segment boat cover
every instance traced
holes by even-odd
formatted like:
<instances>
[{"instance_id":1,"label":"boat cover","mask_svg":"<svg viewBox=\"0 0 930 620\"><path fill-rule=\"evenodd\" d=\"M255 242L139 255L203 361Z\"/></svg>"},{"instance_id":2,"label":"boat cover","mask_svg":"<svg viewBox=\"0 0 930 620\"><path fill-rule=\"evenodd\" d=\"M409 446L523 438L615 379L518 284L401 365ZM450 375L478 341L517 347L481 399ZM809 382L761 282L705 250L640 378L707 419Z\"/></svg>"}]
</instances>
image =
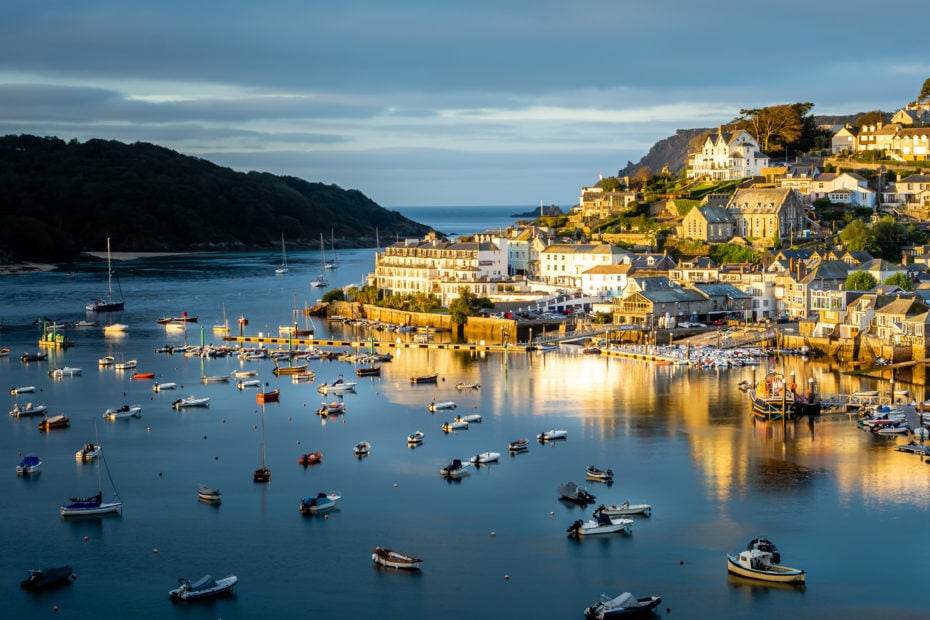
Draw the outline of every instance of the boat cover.
<instances>
[{"instance_id":1,"label":"boat cover","mask_svg":"<svg viewBox=\"0 0 930 620\"><path fill-rule=\"evenodd\" d=\"M204 590L212 588L216 586L216 583L212 575L207 574L197 581L190 585L190 591L195 592L200 590Z\"/></svg>"},{"instance_id":2,"label":"boat cover","mask_svg":"<svg viewBox=\"0 0 930 620\"><path fill-rule=\"evenodd\" d=\"M614 598L607 600L602 600L602 605L604 610L608 610L636 606L638 603L637 599L630 592L625 592Z\"/></svg>"},{"instance_id":3,"label":"boat cover","mask_svg":"<svg viewBox=\"0 0 930 620\"><path fill-rule=\"evenodd\" d=\"M38 465L40 461L38 456L34 455L26 455L22 460L20 464L21 467L33 467Z\"/></svg>"}]
</instances>

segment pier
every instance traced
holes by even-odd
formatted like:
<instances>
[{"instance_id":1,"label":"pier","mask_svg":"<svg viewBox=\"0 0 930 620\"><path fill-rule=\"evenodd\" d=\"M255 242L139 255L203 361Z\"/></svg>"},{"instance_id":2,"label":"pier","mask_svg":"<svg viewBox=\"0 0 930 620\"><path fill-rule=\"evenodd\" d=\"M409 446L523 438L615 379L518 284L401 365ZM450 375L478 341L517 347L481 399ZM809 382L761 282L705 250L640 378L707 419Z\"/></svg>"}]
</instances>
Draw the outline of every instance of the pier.
<instances>
[{"instance_id":1,"label":"pier","mask_svg":"<svg viewBox=\"0 0 930 620\"><path fill-rule=\"evenodd\" d=\"M310 347L319 346L344 347L356 349L382 348L393 349L424 349L477 352L505 352L524 353L532 349L525 344L495 343L490 344L468 343L448 343L426 342L350 340L344 340L258 336L225 336L223 341L244 344L290 346L306 346Z\"/></svg>"}]
</instances>

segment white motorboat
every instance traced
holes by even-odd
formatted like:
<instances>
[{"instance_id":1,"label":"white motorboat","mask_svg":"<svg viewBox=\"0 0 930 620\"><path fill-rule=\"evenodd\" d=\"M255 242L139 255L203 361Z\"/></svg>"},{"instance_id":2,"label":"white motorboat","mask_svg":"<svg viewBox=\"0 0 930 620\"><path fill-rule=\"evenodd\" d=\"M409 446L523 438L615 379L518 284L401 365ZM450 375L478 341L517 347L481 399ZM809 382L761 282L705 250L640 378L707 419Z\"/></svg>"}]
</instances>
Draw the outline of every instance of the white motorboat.
<instances>
[{"instance_id":1,"label":"white motorboat","mask_svg":"<svg viewBox=\"0 0 930 620\"><path fill-rule=\"evenodd\" d=\"M348 382L344 381L341 375L331 382L322 384L318 387L318 391L323 394L353 391L357 384L356 382Z\"/></svg>"},{"instance_id":2,"label":"white motorboat","mask_svg":"<svg viewBox=\"0 0 930 620\"><path fill-rule=\"evenodd\" d=\"M336 494L328 494L321 492L314 496L305 497L299 501L299 511L305 514L314 514L326 512L335 508L337 501L342 497Z\"/></svg>"},{"instance_id":3,"label":"white motorboat","mask_svg":"<svg viewBox=\"0 0 930 620\"><path fill-rule=\"evenodd\" d=\"M126 361L116 362L113 365L115 370L126 370L133 369L137 367L137 360L136 359Z\"/></svg>"},{"instance_id":4,"label":"white motorboat","mask_svg":"<svg viewBox=\"0 0 930 620\"><path fill-rule=\"evenodd\" d=\"M589 618L593 618L597 620L603 620L636 615L644 615L654 609L662 602L660 596L636 597L627 591L616 597L612 597L602 594L598 602L584 610L584 615Z\"/></svg>"},{"instance_id":5,"label":"white motorboat","mask_svg":"<svg viewBox=\"0 0 930 620\"><path fill-rule=\"evenodd\" d=\"M129 325L118 323L112 323L114 324L107 325L103 327L103 331L105 335L120 335L124 333L127 329Z\"/></svg>"},{"instance_id":6,"label":"white motorboat","mask_svg":"<svg viewBox=\"0 0 930 620\"><path fill-rule=\"evenodd\" d=\"M407 436L407 444L411 446L415 446L420 445L423 443L425 435L423 432L419 430L412 434Z\"/></svg>"},{"instance_id":7,"label":"white motorboat","mask_svg":"<svg viewBox=\"0 0 930 620\"><path fill-rule=\"evenodd\" d=\"M37 455L25 455L16 467L16 471L17 475L27 475L38 472L42 462Z\"/></svg>"},{"instance_id":8,"label":"white motorboat","mask_svg":"<svg viewBox=\"0 0 930 620\"><path fill-rule=\"evenodd\" d=\"M103 415L104 418L113 420L116 419L120 419L132 417L141 417L141 413L142 407L139 405L124 405L114 408L110 408L105 411Z\"/></svg>"},{"instance_id":9,"label":"white motorboat","mask_svg":"<svg viewBox=\"0 0 930 620\"><path fill-rule=\"evenodd\" d=\"M629 534L632 530L633 520L626 518L611 518L606 515L603 515L596 520L592 520L584 521L579 519L572 523L567 529L568 535L577 536L617 533L622 533Z\"/></svg>"},{"instance_id":10,"label":"white motorboat","mask_svg":"<svg viewBox=\"0 0 930 620\"><path fill-rule=\"evenodd\" d=\"M164 390L173 390L177 388L177 384L174 382L165 382L163 383L157 383L153 384L152 389L155 392L160 392Z\"/></svg>"},{"instance_id":11,"label":"white motorboat","mask_svg":"<svg viewBox=\"0 0 930 620\"><path fill-rule=\"evenodd\" d=\"M444 401L436 402L435 400L430 403L428 407L429 411L434 412L438 410L455 409L458 405L453 401Z\"/></svg>"},{"instance_id":12,"label":"white motorboat","mask_svg":"<svg viewBox=\"0 0 930 620\"><path fill-rule=\"evenodd\" d=\"M47 406L43 404L35 405L31 402L21 405L18 403L14 403L12 410L8 413L11 417L23 417L39 415L45 415L47 411Z\"/></svg>"},{"instance_id":13,"label":"white motorboat","mask_svg":"<svg viewBox=\"0 0 930 620\"><path fill-rule=\"evenodd\" d=\"M222 494L218 489L200 484L197 492L199 500L200 499L207 502L221 502Z\"/></svg>"},{"instance_id":14,"label":"white motorboat","mask_svg":"<svg viewBox=\"0 0 930 620\"><path fill-rule=\"evenodd\" d=\"M259 388L263 385L261 381L257 379L249 379L245 380L239 381L236 384L237 389L242 390L249 388Z\"/></svg>"},{"instance_id":15,"label":"white motorboat","mask_svg":"<svg viewBox=\"0 0 930 620\"><path fill-rule=\"evenodd\" d=\"M611 469L601 469L593 465L588 465L585 470L587 479L605 482L613 482L613 473Z\"/></svg>"},{"instance_id":16,"label":"white motorboat","mask_svg":"<svg viewBox=\"0 0 930 620\"><path fill-rule=\"evenodd\" d=\"M66 367L55 369L49 372L49 376L59 379L66 377L80 376L82 373L82 369L74 367Z\"/></svg>"},{"instance_id":17,"label":"white motorboat","mask_svg":"<svg viewBox=\"0 0 930 620\"><path fill-rule=\"evenodd\" d=\"M363 441L356 444L353 449L355 455L360 456L365 456L369 454L371 447L370 443L366 441Z\"/></svg>"},{"instance_id":18,"label":"white motorboat","mask_svg":"<svg viewBox=\"0 0 930 620\"><path fill-rule=\"evenodd\" d=\"M99 444L89 443L75 453L76 460L85 461L91 460L99 456L101 452L101 447Z\"/></svg>"},{"instance_id":19,"label":"white motorboat","mask_svg":"<svg viewBox=\"0 0 930 620\"><path fill-rule=\"evenodd\" d=\"M469 468L471 467L471 463L457 459L453 459L450 463L441 468L440 473L441 476L449 478L458 478L469 473Z\"/></svg>"},{"instance_id":20,"label":"white motorboat","mask_svg":"<svg viewBox=\"0 0 930 620\"><path fill-rule=\"evenodd\" d=\"M479 414L467 414L469 415L459 416L457 418L470 424L475 423L482 423L482 416Z\"/></svg>"},{"instance_id":21,"label":"white motorboat","mask_svg":"<svg viewBox=\"0 0 930 620\"><path fill-rule=\"evenodd\" d=\"M207 575L192 583L184 578L178 578L179 587L169 591L169 597L173 600L189 600L217 596L228 593L238 584L238 578L234 575L230 575L216 581L211 575Z\"/></svg>"},{"instance_id":22,"label":"white motorboat","mask_svg":"<svg viewBox=\"0 0 930 620\"><path fill-rule=\"evenodd\" d=\"M804 584L807 575L804 570L783 566L773 563L772 553L756 549L741 551L737 556L727 555L727 565L729 573L742 577L764 581L783 583Z\"/></svg>"},{"instance_id":23,"label":"white motorboat","mask_svg":"<svg viewBox=\"0 0 930 620\"><path fill-rule=\"evenodd\" d=\"M476 390L480 388L480 384L476 383L459 383L455 386L457 390L474 389Z\"/></svg>"},{"instance_id":24,"label":"white motorboat","mask_svg":"<svg viewBox=\"0 0 930 620\"><path fill-rule=\"evenodd\" d=\"M479 465L491 463L498 462L500 456L500 452L484 452L471 457L470 457L469 461L473 464Z\"/></svg>"},{"instance_id":25,"label":"white motorboat","mask_svg":"<svg viewBox=\"0 0 930 620\"><path fill-rule=\"evenodd\" d=\"M237 370L232 373L232 377L239 379L246 379L253 378L258 376L258 371L254 370Z\"/></svg>"},{"instance_id":26,"label":"white motorboat","mask_svg":"<svg viewBox=\"0 0 930 620\"><path fill-rule=\"evenodd\" d=\"M23 386L11 388L10 393L12 395L17 395L27 393L34 393L36 390L35 386Z\"/></svg>"},{"instance_id":27,"label":"white motorboat","mask_svg":"<svg viewBox=\"0 0 930 620\"><path fill-rule=\"evenodd\" d=\"M202 397L188 396L188 397L179 399L172 403L173 408L180 410L181 408L196 407L209 407L210 397Z\"/></svg>"},{"instance_id":28,"label":"white motorboat","mask_svg":"<svg viewBox=\"0 0 930 620\"><path fill-rule=\"evenodd\" d=\"M229 375L217 375L213 376L203 376L201 380L203 384L214 383L227 383L230 379Z\"/></svg>"},{"instance_id":29,"label":"white motorboat","mask_svg":"<svg viewBox=\"0 0 930 620\"><path fill-rule=\"evenodd\" d=\"M98 359L98 366L111 366L115 364L115 359L113 355L108 355Z\"/></svg>"},{"instance_id":30,"label":"white motorboat","mask_svg":"<svg viewBox=\"0 0 930 620\"><path fill-rule=\"evenodd\" d=\"M372 560L377 564L387 567L401 569L419 569L423 560L415 557L409 556L387 548L375 547L372 554Z\"/></svg>"},{"instance_id":31,"label":"white motorboat","mask_svg":"<svg viewBox=\"0 0 930 620\"><path fill-rule=\"evenodd\" d=\"M628 502L624 502L619 505L606 505L602 504L592 512L596 518L599 514L606 514L611 517L641 515L649 517L652 511L650 504L632 504Z\"/></svg>"},{"instance_id":32,"label":"white motorboat","mask_svg":"<svg viewBox=\"0 0 930 620\"><path fill-rule=\"evenodd\" d=\"M465 430L469 428L469 423L458 417L453 420L446 422L442 426L442 430L447 433L456 430Z\"/></svg>"},{"instance_id":33,"label":"white motorboat","mask_svg":"<svg viewBox=\"0 0 930 620\"><path fill-rule=\"evenodd\" d=\"M538 434L536 439L542 442L546 441L563 439L567 438L567 430L561 430L551 429L551 430Z\"/></svg>"}]
</instances>

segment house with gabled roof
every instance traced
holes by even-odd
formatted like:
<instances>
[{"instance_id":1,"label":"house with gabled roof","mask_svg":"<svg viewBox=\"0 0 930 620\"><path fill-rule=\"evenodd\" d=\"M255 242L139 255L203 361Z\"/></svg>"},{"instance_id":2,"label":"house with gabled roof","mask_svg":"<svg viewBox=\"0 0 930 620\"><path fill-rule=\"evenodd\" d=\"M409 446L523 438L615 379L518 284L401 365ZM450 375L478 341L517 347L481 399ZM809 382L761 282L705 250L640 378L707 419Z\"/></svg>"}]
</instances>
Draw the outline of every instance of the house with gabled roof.
<instances>
[{"instance_id":1,"label":"house with gabled roof","mask_svg":"<svg viewBox=\"0 0 930 620\"><path fill-rule=\"evenodd\" d=\"M786 285L785 302L785 309L791 316L806 317L811 313L811 290L842 290L845 286L849 271L849 266L843 261L813 261L805 265L803 269L788 272L789 281Z\"/></svg>"},{"instance_id":2,"label":"house with gabled roof","mask_svg":"<svg viewBox=\"0 0 930 620\"><path fill-rule=\"evenodd\" d=\"M744 321L750 316L752 308L752 296L729 283L716 282L718 283L695 283L690 286L699 291L707 298L709 306L706 316L708 320L728 318L737 318Z\"/></svg>"},{"instance_id":3,"label":"house with gabled roof","mask_svg":"<svg viewBox=\"0 0 930 620\"><path fill-rule=\"evenodd\" d=\"M769 166L769 157L761 152L759 144L755 137L743 130L725 132L721 124L717 133L708 135L699 151L688 155L687 177L695 179L705 178L722 181L759 176L764 168Z\"/></svg>"},{"instance_id":4,"label":"house with gabled roof","mask_svg":"<svg viewBox=\"0 0 930 620\"><path fill-rule=\"evenodd\" d=\"M581 274L591 268L600 265L615 265L620 263L629 252L616 246L604 244L580 244L558 243L549 246L540 253L540 266L539 279L548 284L577 289L581 287L582 281Z\"/></svg>"},{"instance_id":5,"label":"house with gabled roof","mask_svg":"<svg viewBox=\"0 0 930 620\"><path fill-rule=\"evenodd\" d=\"M678 234L679 238L700 240L711 243L725 242L733 238L734 222L726 208L722 206L699 206L692 209L687 213L678 227Z\"/></svg>"},{"instance_id":6,"label":"house with gabled roof","mask_svg":"<svg viewBox=\"0 0 930 620\"><path fill-rule=\"evenodd\" d=\"M885 125L880 121L877 123L861 127L857 137L857 148L858 152L875 151L883 150L888 151L892 150L892 145L895 134L901 129L901 125L896 123Z\"/></svg>"},{"instance_id":7,"label":"house with gabled roof","mask_svg":"<svg viewBox=\"0 0 930 620\"><path fill-rule=\"evenodd\" d=\"M876 308L872 323L871 334L877 337L880 341L903 345L922 346L926 343L925 334L926 315L930 309L918 296L898 296L892 301Z\"/></svg>"},{"instance_id":8,"label":"house with gabled roof","mask_svg":"<svg viewBox=\"0 0 930 620\"><path fill-rule=\"evenodd\" d=\"M665 321L666 317L675 318L680 321L693 317L705 316L709 306L707 298L696 289L686 289L665 277L660 276L638 277L630 277L622 295L613 302L614 324L635 324L645 326L656 326L660 319Z\"/></svg>"},{"instance_id":9,"label":"house with gabled roof","mask_svg":"<svg viewBox=\"0 0 930 620\"><path fill-rule=\"evenodd\" d=\"M832 204L846 204L856 206L864 206L874 208L876 204L877 192L868 186L868 181L862 176L852 172L843 172L839 173L823 173L816 177L811 185L809 197L810 202L826 197Z\"/></svg>"},{"instance_id":10,"label":"house with gabled roof","mask_svg":"<svg viewBox=\"0 0 930 620\"><path fill-rule=\"evenodd\" d=\"M637 271L633 264L627 263L620 264L598 265L590 268L581 273L581 290L583 294L590 296L597 296L613 298L620 296L627 283L628 277Z\"/></svg>"},{"instance_id":11,"label":"house with gabled roof","mask_svg":"<svg viewBox=\"0 0 930 620\"><path fill-rule=\"evenodd\" d=\"M774 238L789 239L800 236L805 227L804 208L799 193L787 188L768 188L751 187L737 189L726 207L734 222L734 234L747 239L755 239L764 244L770 244Z\"/></svg>"},{"instance_id":12,"label":"house with gabled roof","mask_svg":"<svg viewBox=\"0 0 930 620\"><path fill-rule=\"evenodd\" d=\"M910 126L918 126L930 123L930 112L925 109L911 108L902 108L895 112L890 122L899 124L906 128Z\"/></svg>"},{"instance_id":13,"label":"house with gabled roof","mask_svg":"<svg viewBox=\"0 0 930 620\"><path fill-rule=\"evenodd\" d=\"M872 275L879 284L883 283L887 278L897 273L907 273L907 269L883 259L873 259L870 261L862 263L850 271L863 271Z\"/></svg>"},{"instance_id":14,"label":"house with gabled roof","mask_svg":"<svg viewBox=\"0 0 930 620\"><path fill-rule=\"evenodd\" d=\"M859 131L856 127L847 124L834 133L831 139L831 154L838 154L846 152L851 153L857 151L857 138Z\"/></svg>"}]
</instances>

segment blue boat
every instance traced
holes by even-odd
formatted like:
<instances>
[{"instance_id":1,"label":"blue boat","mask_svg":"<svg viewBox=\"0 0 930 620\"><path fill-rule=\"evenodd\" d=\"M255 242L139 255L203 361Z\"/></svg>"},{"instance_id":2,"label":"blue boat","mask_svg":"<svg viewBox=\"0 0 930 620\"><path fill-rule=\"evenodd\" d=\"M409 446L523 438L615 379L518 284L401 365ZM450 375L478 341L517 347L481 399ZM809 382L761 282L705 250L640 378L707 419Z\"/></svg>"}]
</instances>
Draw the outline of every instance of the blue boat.
<instances>
[{"instance_id":1,"label":"blue boat","mask_svg":"<svg viewBox=\"0 0 930 620\"><path fill-rule=\"evenodd\" d=\"M18 475L27 475L37 472L42 463L38 456L34 455L26 455L16 467L16 471Z\"/></svg>"}]
</instances>

